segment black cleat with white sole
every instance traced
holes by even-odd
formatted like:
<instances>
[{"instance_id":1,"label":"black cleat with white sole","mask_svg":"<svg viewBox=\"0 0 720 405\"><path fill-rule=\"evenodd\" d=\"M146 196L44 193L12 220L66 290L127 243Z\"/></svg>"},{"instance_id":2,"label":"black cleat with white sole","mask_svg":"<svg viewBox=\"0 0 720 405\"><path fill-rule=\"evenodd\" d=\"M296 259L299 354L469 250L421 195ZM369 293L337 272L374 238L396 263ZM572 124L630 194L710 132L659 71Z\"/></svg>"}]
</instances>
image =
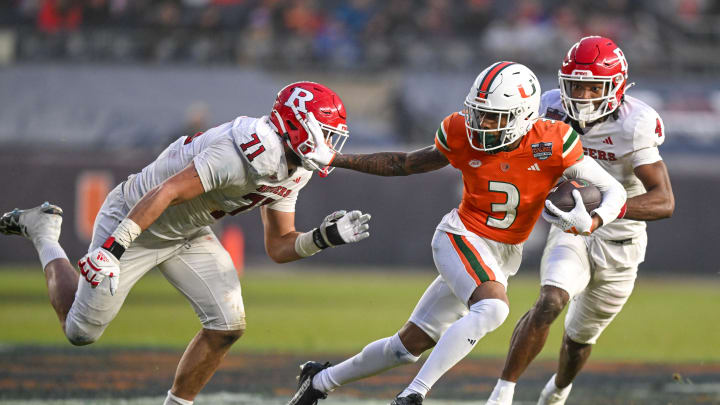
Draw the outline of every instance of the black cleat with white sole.
<instances>
[{"instance_id":1,"label":"black cleat with white sole","mask_svg":"<svg viewBox=\"0 0 720 405\"><path fill-rule=\"evenodd\" d=\"M329 362L323 364L318 362L309 361L300 366L301 370L300 374L298 377L298 387L296 392L287 405L316 405L320 399L325 399L328 395L314 388L312 384L313 377L321 371L331 366Z\"/></svg>"}]
</instances>

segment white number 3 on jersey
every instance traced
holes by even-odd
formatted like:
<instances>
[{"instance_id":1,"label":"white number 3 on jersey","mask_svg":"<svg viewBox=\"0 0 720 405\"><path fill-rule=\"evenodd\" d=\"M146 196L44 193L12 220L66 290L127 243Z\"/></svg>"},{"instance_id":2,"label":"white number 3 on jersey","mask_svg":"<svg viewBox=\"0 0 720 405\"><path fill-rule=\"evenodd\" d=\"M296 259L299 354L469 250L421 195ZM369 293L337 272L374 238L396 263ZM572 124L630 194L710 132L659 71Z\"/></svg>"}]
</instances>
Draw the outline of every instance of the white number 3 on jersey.
<instances>
[{"instance_id":1,"label":"white number 3 on jersey","mask_svg":"<svg viewBox=\"0 0 720 405\"><path fill-rule=\"evenodd\" d=\"M502 193L506 195L506 202L502 203L492 203L491 208L492 212L505 213L504 218L500 219L488 216L486 225L501 229L507 229L513 224L517 214L517 208L519 204L519 192L516 186L510 183L490 181L488 187L489 191L494 192Z\"/></svg>"}]
</instances>

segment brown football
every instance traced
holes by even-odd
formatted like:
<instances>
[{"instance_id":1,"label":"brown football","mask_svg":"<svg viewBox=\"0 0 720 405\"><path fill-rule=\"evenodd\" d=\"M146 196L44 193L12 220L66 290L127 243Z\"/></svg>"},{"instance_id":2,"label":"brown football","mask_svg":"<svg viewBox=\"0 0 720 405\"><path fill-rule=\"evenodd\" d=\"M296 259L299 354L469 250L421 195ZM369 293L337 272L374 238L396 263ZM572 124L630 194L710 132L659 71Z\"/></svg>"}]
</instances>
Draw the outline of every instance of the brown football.
<instances>
[{"instance_id":1,"label":"brown football","mask_svg":"<svg viewBox=\"0 0 720 405\"><path fill-rule=\"evenodd\" d=\"M598 188L584 180L576 179L568 179L558 184L552 188L546 199L551 201L556 207L566 212L571 211L575 206L575 201L572 195L572 190L577 189L580 193L586 210L590 212L598 207L602 200L602 196Z\"/></svg>"}]
</instances>

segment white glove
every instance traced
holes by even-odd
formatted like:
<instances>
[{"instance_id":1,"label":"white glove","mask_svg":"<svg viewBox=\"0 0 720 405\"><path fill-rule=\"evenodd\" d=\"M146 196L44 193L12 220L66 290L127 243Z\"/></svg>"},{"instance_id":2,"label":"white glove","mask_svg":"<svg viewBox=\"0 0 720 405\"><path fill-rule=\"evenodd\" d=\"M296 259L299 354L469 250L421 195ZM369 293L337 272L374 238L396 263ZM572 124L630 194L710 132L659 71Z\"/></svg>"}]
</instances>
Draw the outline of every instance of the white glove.
<instances>
[{"instance_id":1,"label":"white glove","mask_svg":"<svg viewBox=\"0 0 720 405\"><path fill-rule=\"evenodd\" d=\"M329 215L324 219L319 228L313 231L313 241L318 248L323 249L343 244L357 242L369 237L369 226L368 222L371 218L371 214L363 214L357 210L347 213L343 210L337 211Z\"/></svg>"},{"instance_id":2,"label":"white glove","mask_svg":"<svg viewBox=\"0 0 720 405\"><path fill-rule=\"evenodd\" d=\"M313 150L301 157L302 163L304 168L311 171L316 170L325 171L335 157L336 153L328 144L324 134L320 126L313 113L309 112L306 120L299 120L313 142Z\"/></svg>"},{"instance_id":3,"label":"white glove","mask_svg":"<svg viewBox=\"0 0 720 405\"><path fill-rule=\"evenodd\" d=\"M119 280L120 268L118 259L111 253L102 247L99 247L84 256L78 263L82 276L94 289L107 277L109 281L109 289L112 296L116 293Z\"/></svg>"},{"instance_id":4,"label":"white glove","mask_svg":"<svg viewBox=\"0 0 720 405\"><path fill-rule=\"evenodd\" d=\"M573 189L572 194L575 201L575 207L569 212L565 212L558 208L550 201L546 199L545 203L546 209L556 216L549 215L544 209L542 215L546 221L557 226L567 233L572 233L576 235L589 235L594 231L592 218L585 208L580 192Z\"/></svg>"}]
</instances>

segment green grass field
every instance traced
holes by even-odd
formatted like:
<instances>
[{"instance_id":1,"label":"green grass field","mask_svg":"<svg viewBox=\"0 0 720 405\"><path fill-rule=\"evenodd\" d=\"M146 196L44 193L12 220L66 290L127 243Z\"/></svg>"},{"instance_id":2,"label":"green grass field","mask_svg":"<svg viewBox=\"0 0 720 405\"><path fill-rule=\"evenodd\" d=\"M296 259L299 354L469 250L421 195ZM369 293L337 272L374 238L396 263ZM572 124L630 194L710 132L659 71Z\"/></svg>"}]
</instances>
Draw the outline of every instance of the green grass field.
<instances>
[{"instance_id":1,"label":"green grass field","mask_svg":"<svg viewBox=\"0 0 720 405\"><path fill-rule=\"evenodd\" d=\"M404 323L424 289L435 276L434 270L426 269L421 272L409 272L396 269L357 269L351 272L314 271L298 266L249 269L242 281L248 324L248 331L233 350L241 352L260 352L352 354L372 340L392 334ZM627 306L602 337L593 354L594 359L638 362L681 363L695 362L720 363L720 351L717 344L720 340L720 283L718 279L671 280L667 278L641 278ZM119 314L95 346L154 347L183 348L201 326L190 306L158 272L151 272L137 284ZM43 274L36 268L0 268L0 345L67 345L47 298ZM532 276L511 278L509 291L511 310L509 318L501 328L485 337L473 352L474 356L504 357L513 326L537 297L538 281ZM549 358L557 355L563 323L559 320L554 326L542 357Z\"/></svg>"}]
</instances>

